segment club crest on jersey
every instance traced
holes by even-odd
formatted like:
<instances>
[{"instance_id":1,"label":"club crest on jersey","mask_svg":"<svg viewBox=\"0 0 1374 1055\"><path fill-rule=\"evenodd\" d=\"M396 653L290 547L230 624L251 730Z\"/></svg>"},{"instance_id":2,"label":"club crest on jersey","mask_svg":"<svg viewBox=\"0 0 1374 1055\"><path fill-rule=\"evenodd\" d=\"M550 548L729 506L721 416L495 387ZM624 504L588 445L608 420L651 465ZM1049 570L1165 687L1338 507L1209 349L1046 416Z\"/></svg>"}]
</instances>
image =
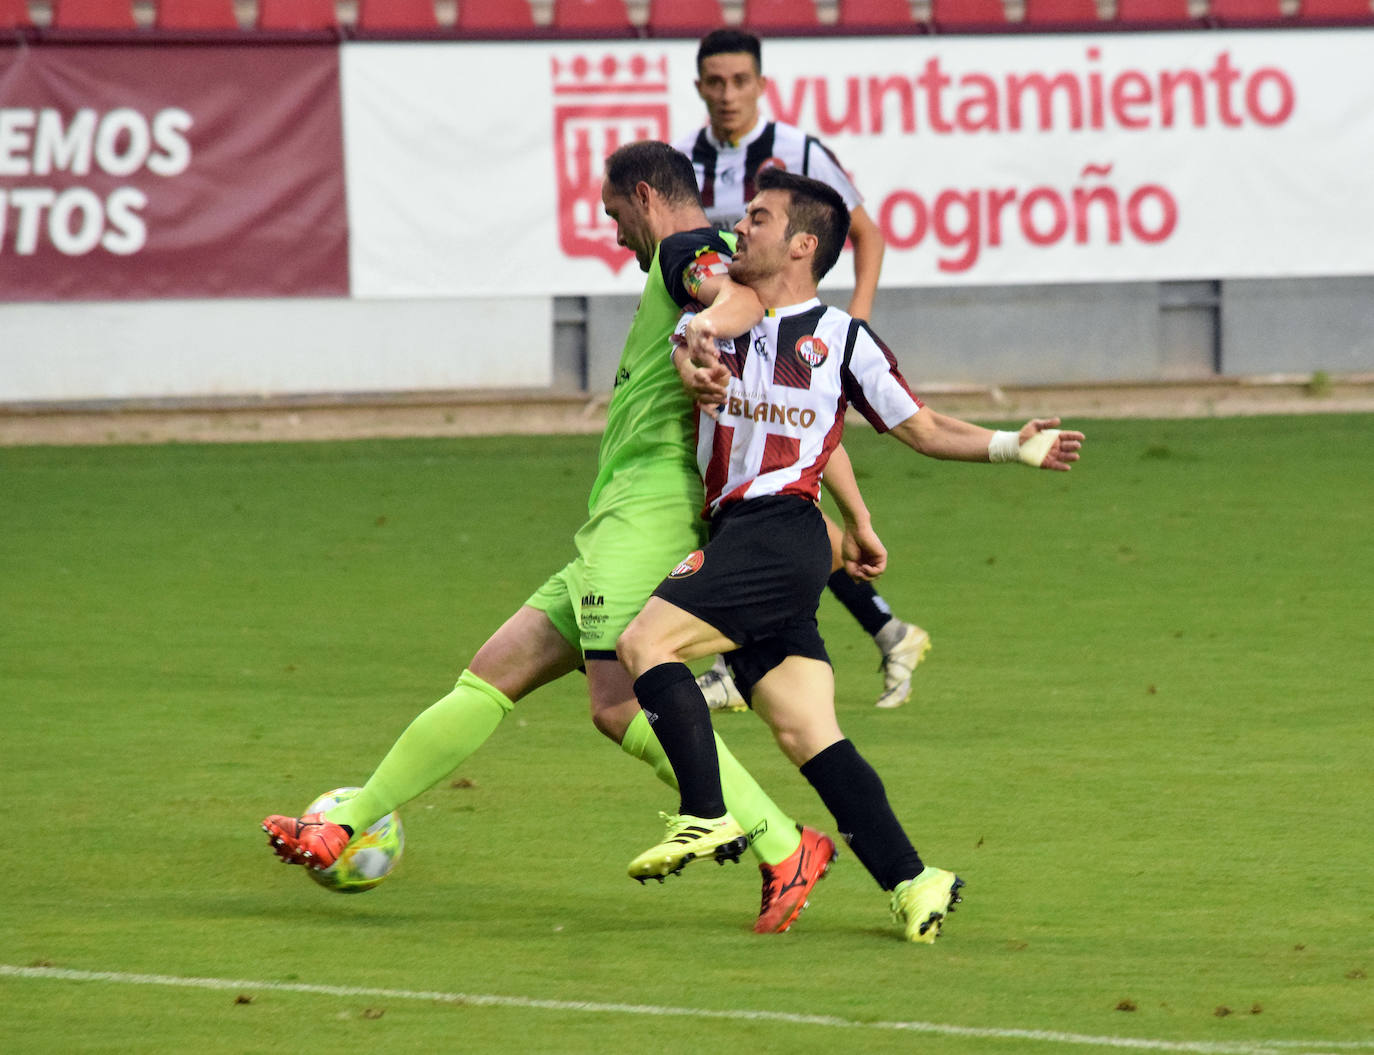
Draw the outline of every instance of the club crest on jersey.
<instances>
[{"instance_id":1,"label":"club crest on jersey","mask_svg":"<svg viewBox=\"0 0 1374 1055\"><path fill-rule=\"evenodd\" d=\"M826 360L829 350L826 343L813 335L809 335L799 339L796 343L795 350L798 356L813 368L819 367Z\"/></svg>"},{"instance_id":2,"label":"club crest on jersey","mask_svg":"<svg viewBox=\"0 0 1374 1055\"><path fill-rule=\"evenodd\" d=\"M685 558L669 573L668 578L673 579L680 579L688 577L696 573L704 565L704 554L702 550L695 550Z\"/></svg>"},{"instance_id":3,"label":"club crest on jersey","mask_svg":"<svg viewBox=\"0 0 1374 1055\"><path fill-rule=\"evenodd\" d=\"M641 140L666 140L669 136L668 54L641 52L627 54L562 53L551 57L559 237L562 250L568 257L597 257L617 273L635 257L633 252L617 244L616 225L603 211L601 197L604 158L621 145Z\"/></svg>"}]
</instances>

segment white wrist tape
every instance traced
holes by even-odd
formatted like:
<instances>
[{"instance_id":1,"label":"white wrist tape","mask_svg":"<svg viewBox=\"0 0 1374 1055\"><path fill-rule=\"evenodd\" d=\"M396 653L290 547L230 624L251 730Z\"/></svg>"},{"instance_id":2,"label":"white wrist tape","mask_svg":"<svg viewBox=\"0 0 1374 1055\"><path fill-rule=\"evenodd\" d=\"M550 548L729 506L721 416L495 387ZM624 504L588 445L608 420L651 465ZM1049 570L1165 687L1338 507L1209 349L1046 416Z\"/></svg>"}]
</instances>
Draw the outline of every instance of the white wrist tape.
<instances>
[{"instance_id":1,"label":"white wrist tape","mask_svg":"<svg viewBox=\"0 0 1374 1055\"><path fill-rule=\"evenodd\" d=\"M989 443L989 462L1019 461L1031 467L1039 468L1046 456L1054 445L1061 431L1057 429L1046 429L1037 433L1023 444L1020 443L1018 433L1007 431L996 431Z\"/></svg>"},{"instance_id":2,"label":"white wrist tape","mask_svg":"<svg viewBox=\"0 0 1374 1055\"><path fill-rule=\"evenodd\" d=\"M1019 440L1017 432L1003 431L995 431L988 444L989 461L995 463L1015 461L1018 457L1019 449Z\"/></svg>"}]
</instances>

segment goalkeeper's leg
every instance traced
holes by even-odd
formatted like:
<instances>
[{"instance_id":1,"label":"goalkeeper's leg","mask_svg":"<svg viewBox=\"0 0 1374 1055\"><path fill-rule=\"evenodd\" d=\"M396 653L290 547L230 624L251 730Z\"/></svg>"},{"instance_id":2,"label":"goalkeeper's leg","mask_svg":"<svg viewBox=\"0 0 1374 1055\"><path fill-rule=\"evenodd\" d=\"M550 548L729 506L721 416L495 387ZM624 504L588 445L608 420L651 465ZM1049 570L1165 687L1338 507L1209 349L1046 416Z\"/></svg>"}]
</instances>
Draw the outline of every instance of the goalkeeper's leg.
<instances>
[{"instance_id":1,"label":"goalkeeper's leg","mask_svg":"<svg viewBox=\"0 0 1374 1055\"><path fill-rule=\"evenodd\" d=\"M272 849L283 861L319 868L329 868L355 832L361 831L442 780L479 748L492 735L517 698L577 667L580 657L542 611L522 606L480 649L451 692L417 716L389 750L358 794L326 813L297 818L272 814L262 822Z\"/></svg>"}]
</instances>

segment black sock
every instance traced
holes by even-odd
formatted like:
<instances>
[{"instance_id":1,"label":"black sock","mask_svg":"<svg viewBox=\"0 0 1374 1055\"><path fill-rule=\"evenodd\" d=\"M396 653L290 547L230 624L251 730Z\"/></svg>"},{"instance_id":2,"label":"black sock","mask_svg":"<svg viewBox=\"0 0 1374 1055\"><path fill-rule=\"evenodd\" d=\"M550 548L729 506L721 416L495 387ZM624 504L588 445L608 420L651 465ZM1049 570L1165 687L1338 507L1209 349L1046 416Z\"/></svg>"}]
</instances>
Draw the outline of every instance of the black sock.
<instances>
[{"instance_id":1,"label":"black sock","mask_svg":"<svg viewBox=\"0 0 1374 1055\"><path fill-rule=\"evenodd\" d=\"M838 824L840 832L860 861L884 890L891 890L901 881L915 877L923 868L921 860L891 809L881 779L847 738L823 750L800 767L801 773L814 787Z\"/></svg>"},{"instance_id":2,"label":"black sock","mask_svg":"<svg viewBox=\"0 0 1374 1055\"><path fill-rule=\"evenodd\" d=\"M719 764L708 706L686 664L672 662L653 666L634 682L634 691L649 722L672 766L679 784L681 813L704 818L716 818L726 813L720 783Z\"/></svg>"},{"instance_id":3,"label":"black sock","mask_svg":"<svg viewBox=\"0 0 1374 1055\"><path fill-rule=\"evenodd\" d=\"M876 635L893 617L890 607L869 582L855 582L842 568L831 574L827 585L831 591L870 636Z\"/></svg>"}]
</instances>

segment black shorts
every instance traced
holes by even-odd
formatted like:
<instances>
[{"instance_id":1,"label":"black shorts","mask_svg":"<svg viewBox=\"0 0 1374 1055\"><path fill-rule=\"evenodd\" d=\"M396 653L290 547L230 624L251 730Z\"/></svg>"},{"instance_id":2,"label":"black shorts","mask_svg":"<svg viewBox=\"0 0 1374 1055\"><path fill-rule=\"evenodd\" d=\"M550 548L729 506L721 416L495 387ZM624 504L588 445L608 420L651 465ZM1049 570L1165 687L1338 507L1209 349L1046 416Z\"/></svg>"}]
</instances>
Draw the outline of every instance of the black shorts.
<instances>
[{"instance_id":1,"label":"black shorts","mask_svg":"<svg viewBox=\"0 0 1374 1055\"><path fill-rule=\"evenodd\" d=\"M752 691L759 681L788 657L795 656L812 659L829 664L830 660L814 619L808 626L797 624L776 635L752 642L724 656L737 690L745 701L752 707Z\"/></svg>"},{"instance_id":2,"label":"black shorts","mask_svg":"<svg viewBox=\"0 0 1374 1055\"><path fill-rule=\"evenodd\" d=\"M734 503L713 520L710 540L698 559L686 560L656 588L653 594L699 618L742 646L726 658L737 675L737 685L747 700L752 685L791 654L829 662L816 622L817 606L831 573L831 547L824 519L812 501L796 496L771 496Z\"/></svg>"}]
</instances>

